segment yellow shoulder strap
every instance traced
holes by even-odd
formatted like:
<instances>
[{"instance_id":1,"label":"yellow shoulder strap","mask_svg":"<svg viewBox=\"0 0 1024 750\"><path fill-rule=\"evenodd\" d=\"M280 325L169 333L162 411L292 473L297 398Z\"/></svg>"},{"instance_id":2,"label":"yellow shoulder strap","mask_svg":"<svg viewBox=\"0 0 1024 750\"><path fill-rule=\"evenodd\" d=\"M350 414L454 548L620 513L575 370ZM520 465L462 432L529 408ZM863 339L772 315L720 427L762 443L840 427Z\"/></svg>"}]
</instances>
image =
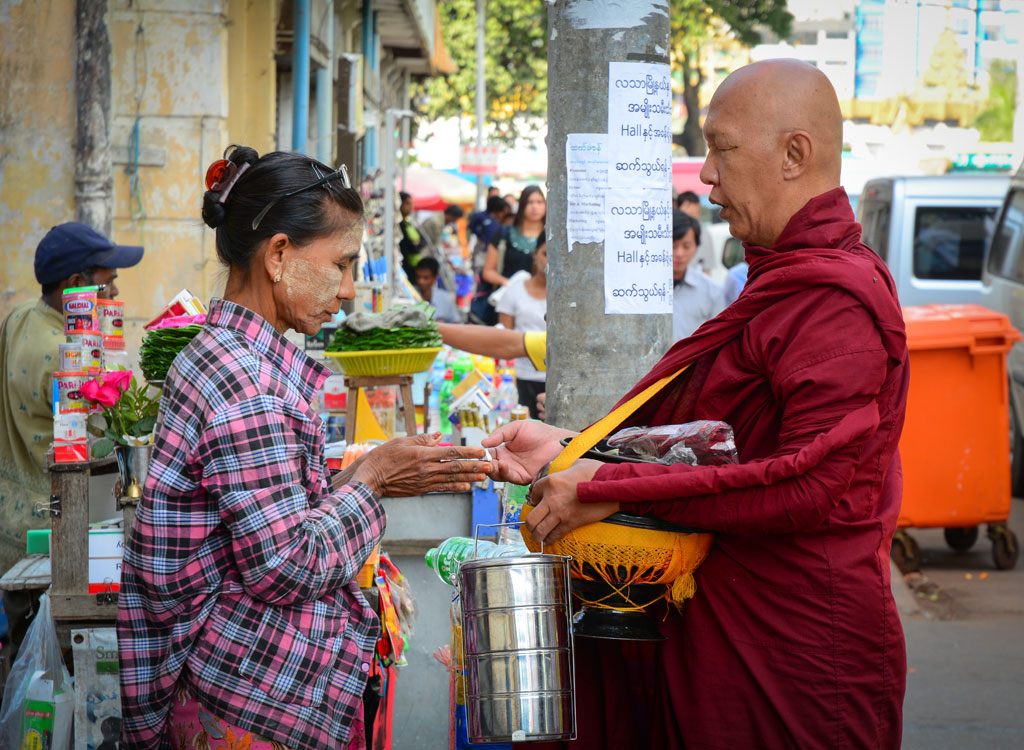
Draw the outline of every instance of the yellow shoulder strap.
<instances>
[{"instance_id":1,"label":"yellow shoulder strap","mask_svg":"<svg viewBox=\"0 0 1024 750\"><path fill-rule=\"evenodd\" d=\"M610 433L673 379L684 372L691 364L687 364L677 371L657 381L641 392L586 429L572 440L552 462L548 473L552 474L570 467L573 463Z\"/></svg>"}]
</instances>

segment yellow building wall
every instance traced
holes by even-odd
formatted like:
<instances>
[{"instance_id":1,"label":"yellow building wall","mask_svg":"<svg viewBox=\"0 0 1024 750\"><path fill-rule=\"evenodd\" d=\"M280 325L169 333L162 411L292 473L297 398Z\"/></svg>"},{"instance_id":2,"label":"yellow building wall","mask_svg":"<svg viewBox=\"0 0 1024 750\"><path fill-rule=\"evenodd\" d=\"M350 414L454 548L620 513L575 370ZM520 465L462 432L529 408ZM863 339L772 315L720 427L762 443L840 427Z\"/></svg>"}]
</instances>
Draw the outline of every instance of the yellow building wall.
<instances>
[{"instance_id":1,"label":"yellow building wall","mask_svg":"<svg viewBox=\"0 0 1024 750\"><path fill-rule=\"evenodd\" d=\"M53 225L74 219L74 156L72 146L74 135L74 0L39 0L31 2L0 1L0 225L4 231L0 284L0 319L17 303L40 294L33 267L35 246Z\"/></svg>"},{"instance_id":2,"label":"yellow building wall","mask_svg":"<svg viewBox=\"0 0 1024 750\"><path fill-rule=\"evenodd\" d=\"M263 152L273 149L276 103L275 32L280 2L257 0L154 0L143 5L127 0L109 0L107 19L111 42L111 136L114 184L112 238L119 243L144 245L146 252L140 265L119 271L120 298L126 302L125 330L130 353L136 352L144 324L158 313L167 300L185 287L205 301L222 292L224 275L216 257L214 232L203 224L200 213L206 168L232 143L246 143ZM0 37L0 72L12 85L0 88L0 222L7 231L6 263L0 264L0 316L17 302L40 293L33 272L34 250L51 225L74 219L74 0L0 1L0 18L10 17L10 25ZM131 180L127 170L135 166L133 132L139 124L137 180Z\"/></svg>"}]
</instances>

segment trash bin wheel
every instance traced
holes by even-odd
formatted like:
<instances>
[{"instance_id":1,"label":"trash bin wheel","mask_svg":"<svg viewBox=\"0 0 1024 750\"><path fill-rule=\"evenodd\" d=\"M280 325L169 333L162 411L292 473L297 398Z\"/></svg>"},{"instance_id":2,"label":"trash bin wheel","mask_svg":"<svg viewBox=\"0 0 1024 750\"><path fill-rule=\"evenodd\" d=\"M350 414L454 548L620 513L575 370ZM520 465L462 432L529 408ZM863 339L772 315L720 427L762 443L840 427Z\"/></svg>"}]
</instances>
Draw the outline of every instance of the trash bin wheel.
<instances>
[{"instance_id":1,"label":"trash bin wheel","mask_svg":"<svg viewBox=\"0 0 1024 750\"><path fill-rule=\"evenodd\" d=\"M921 562L920 549L916 540L904 531L899 530L894 533L891 551L891 557L903 574L919 571Z\"/></svg>"},{"instance_id":2,"label":"trash bin wheel","mask_svg":"<svg viewBox=\"0 0 1024 750\"><path fill-rule=\"evenodd\" d=\"M959 552L965 552L971 549L976 542L979 536L978 528L976 527L952 527L944 529L944 535L947 545L952 549Z\"/></svg>"},{"instance_id":3,"label":"trash bin wheel","mask_svg":"<svg viewBox=\"0 0 1024 750\"><path fill-rule=\"evenodd\" d=\"M1000 570L1009 570L1014 568L1017 562L1020 550L1018 540L1014 532L1007 528L1005 524L991 524L988 529L988 535L992 542L992 556L995 567Z\"/></svg>"}]
</instances>

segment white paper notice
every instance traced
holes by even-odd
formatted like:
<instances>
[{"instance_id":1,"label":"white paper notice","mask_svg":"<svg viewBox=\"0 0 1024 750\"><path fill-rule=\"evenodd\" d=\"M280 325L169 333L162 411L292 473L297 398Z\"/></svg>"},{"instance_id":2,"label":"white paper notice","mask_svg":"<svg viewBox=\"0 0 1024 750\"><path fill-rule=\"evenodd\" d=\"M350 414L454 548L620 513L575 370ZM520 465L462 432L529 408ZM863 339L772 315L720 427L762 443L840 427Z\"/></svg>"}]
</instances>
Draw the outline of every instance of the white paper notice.
<instances>
[{"instance_id":1,"label":"white paper notice","mask_svg":"<svg viewBox=\"0 0 1024 750\"><path fill-rule=\"evenodd\" d=\"M610 314L665 314L673 311L672 256L671 150L671 94L668 64L609 62L608 126L608 189L605 195L605 238L604 245L605 313Z\"/></svg>"},{"instance_id":2,"label":"white paper notice","mask_svg":"<svg viewBox=\"0 0 1024 750\"><path fill-rule=\"evenodd\" d=\"M594 243L603 241L605 235L604 196L608 183L607 134L569 133L566 138L567 201L566 225L569 251L573 250L573 242Z\"/></svg>"},{"instance_id":3,"label":"white paper notice","mask_svg":"<svg viewBox=\"0 0 1024 750\"><path fill-rule=\"evenodd\" d=\"M669 66L662 64L627 62L609 62L608 133L609 186L645 188L671 184L671 95Z\"/></svg>"},{"instance_id":4,"label":"white paper notice","mask_svg":"<svg viewBox=\"0 0 1024 750\"><path fill-rule=\"evenodd\" d=\"M672 255L672 212L670 187L659 189L609 189L606 194L605 233L605 314L664 314L673 312Z\"/></svg>"}]
</instances>

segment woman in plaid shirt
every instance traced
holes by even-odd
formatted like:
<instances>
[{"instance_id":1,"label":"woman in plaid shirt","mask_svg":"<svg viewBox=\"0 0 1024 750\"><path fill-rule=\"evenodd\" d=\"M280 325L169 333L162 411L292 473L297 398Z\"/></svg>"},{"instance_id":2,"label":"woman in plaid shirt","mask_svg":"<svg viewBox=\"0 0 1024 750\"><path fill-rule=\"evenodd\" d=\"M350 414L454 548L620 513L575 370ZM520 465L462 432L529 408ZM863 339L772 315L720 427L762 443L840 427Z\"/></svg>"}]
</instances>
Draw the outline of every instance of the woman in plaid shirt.
<instances>
[{"instance_id":1,"label":"woman in plaid shirt","mask_svg":"<svg viewBox=\"0 0 1024 750\"><path fill-rule=\"evenodd\" d=\"M202 217L216 232L217 255L228 269L224 298L212 301L204 329L175 360L166 380L144 496L126 545L118 617L124 750L179 748L220 738L240 747L308 750L363 747L361 733L351 730L362 718L362 700L379 621L353 580L384 532L385 518L378 498L420 494L432 490L464 491L491 469L489 462L441 460L483 457L481 448L438 448L439 435L401 438L380 446L343 473L330 478L324 457L325 427L310 402L330 372L284 338L288 329L312 335L354 295L353 271L362 233L362 203L343 168L335 171L299 153L273 153L260 157L251 148L237 147L208 171Z\"/></svg>"}]
</instances>

